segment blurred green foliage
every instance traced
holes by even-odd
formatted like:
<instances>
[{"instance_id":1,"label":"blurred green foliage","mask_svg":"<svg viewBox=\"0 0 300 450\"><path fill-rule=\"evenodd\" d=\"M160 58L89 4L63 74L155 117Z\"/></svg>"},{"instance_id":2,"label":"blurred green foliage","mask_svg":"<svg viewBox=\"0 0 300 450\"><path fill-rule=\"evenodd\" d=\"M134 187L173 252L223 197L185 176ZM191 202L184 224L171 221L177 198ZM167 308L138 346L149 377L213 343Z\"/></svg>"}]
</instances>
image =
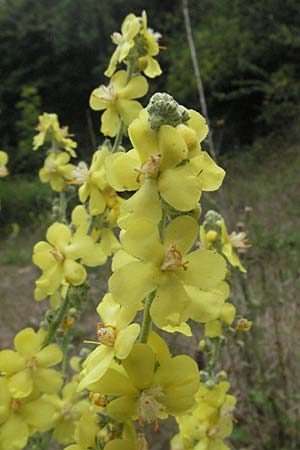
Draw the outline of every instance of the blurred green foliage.
<instances>
[{"instance_id":1,"label":"blurred green foliage","mask_svg":"<svg viewBox=\"0 0 300 450\"><path fill-rule=\"evenodd\" d=\"M23 176L11 176L4 179L0 179L0 228L9 233L19 226L26 226L32 224L38 225L44 221L51 211L52 193L48 185L41 184L38 179L34 180L29 180Z\"/></svg>"},{"instance_id":2,"label":"blurred green foliage","mask_svg":"<svg viewBox=\"0 0 300 450\"><path fill-rule=\"evenodd\" d=\"M18 173L36 171L41 165L43 158L42 154L32 151L32 143L39 115L40 115L41 101L40 97L36 88L32 86L28 86L24 85L21 90L21 99L16 103L16 108L19 112L19 119L16 123L18 143L16 158L11 161L11 169L13 173Z\"/></svg>"},{"instance_id":3,"label":"blurred green foliage","mask_svg":"<svg viewBox=\"0 0 300 450\"><path fill-rule=\"evenodd\" d=\"M92 88L107 81L103 74L114 46L110 39L111 33L120 29L120 24L126 14L133 12L139 15L144 8L148 13L150 26L162 33L161 44L167 48L161 51L160 58L165 75L152 84L151 90L166 90L181 102L199 110L198 98L183 21L181 0L131 0L127 2L120 0L39 0L1 0L0 5L0 41L2 82L0 86L0 105L1 117L0 126L1 146L8 149L11 154L11 160L21 160L24 138L25 127L16 132L17 123L25 125L27 112L14 106L22 101L22 86L35 86L41 101L33 102L38 110L58 113L63 125L68 125L79 141L79 156L90 154L92 146L87 123L88 100ZM263 135L288 133L291 125L298 118L300 107L300 25L299 1L295 0L254 0L250 2L243 0L190 0L189 4L195 42L206 93L216 141L222 152L241 148ZM29 171L31 162L25 165L17 164L16 171ZM95 132L99 127L99 115L92 112Z\"/></svg>"}]
</instances>

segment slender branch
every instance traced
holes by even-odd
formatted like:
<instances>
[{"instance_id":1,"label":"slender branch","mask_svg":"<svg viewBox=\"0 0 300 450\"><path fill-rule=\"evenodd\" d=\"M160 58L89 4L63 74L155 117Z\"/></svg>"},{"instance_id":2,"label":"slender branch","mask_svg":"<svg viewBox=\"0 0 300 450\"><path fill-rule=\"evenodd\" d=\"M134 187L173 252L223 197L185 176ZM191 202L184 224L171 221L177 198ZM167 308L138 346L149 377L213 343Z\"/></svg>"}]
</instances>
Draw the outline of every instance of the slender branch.
<instances>
[{"instance_id":1,"label":"slender branch","mask_svg":"<svg viewBox=\"0 0 300 450\"><path fill-rule=\"evenodd\" d=\"M120 124L119 129L117 134L113 145L112 152L110 153L116 153L114 152L118 151L120 145L121 145L124 132L124 123L122 119L120 117Z\"/></svg>"},{"instance_id":2,"label":"slender branch","mask_svg":"<svg viewBox=\"0 0 300 450\"><path fill-rule=\"evenodd\" d=\"M139 340L140 343L147 343L148 337L151 329L152 323L151 317L150 314L150 309L155 296L155 291L153 291L146 297L143 318L142 327Z\"/></svg>"},{"instance_id":3,"label":"slender branch","mask_svg":"<svg viewBox=\"0 0 300 450\"><path fill-rule=\"evenodd\" d=\"M63 360L62 359L61 373L64 380L66 380L67 376L68 368L68 355L70 339L71 330L66 330L63 337L62 342Z\"/></svg>"},{"instance_id":4,"label":"slender branch","mask_svg":"<svg viewBox=\"0 0 300 450\"><path fill-rule=\"evenodd\" d=\"M209 132L207 137L207 141L210 154L217 164L217 154L216 152L211 129L206 100L203 83L202 80L195 46L193 37L188 4L188 0L182 0L182 7L186 31L187 39L190 51L194 73L196 81L197 89L202 112L206 120L207 124L209 128ZM219 187L218 194L222 210L223 215L228 226L231 228L229 214L223 190Z\"/></svg>"},{"instance_id":5,"label":"slender branch","mask_svg":"<svg viewBox=\"0 0 300 450\"><path fill-rule=\"evenodd\" d=\"M59 310L58 311L56 316L52 323L44 340L42 346L43 348L50 344L54 338L57 331L62 322L69 307L70 301L70 294L69 296L70 287L63 302Z\"/></svg>"}]
</instances>

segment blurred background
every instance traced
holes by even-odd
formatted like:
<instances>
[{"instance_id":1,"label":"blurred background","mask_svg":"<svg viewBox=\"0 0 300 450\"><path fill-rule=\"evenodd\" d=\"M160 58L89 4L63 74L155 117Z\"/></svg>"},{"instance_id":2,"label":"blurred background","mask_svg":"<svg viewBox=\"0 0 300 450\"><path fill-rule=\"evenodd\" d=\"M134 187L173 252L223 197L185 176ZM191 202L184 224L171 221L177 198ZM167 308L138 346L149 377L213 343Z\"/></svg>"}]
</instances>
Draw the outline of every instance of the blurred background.
<instances>
[{"instance_id":1,"label":"blurred background","mask_svg":"<svg viewBox=\"0 0 300 450\"><path fill-rule=\"evenodd\" d=\"M299 347L300 337L299 284L300 210L299 202L300 144L300 6L298 0L189 0L193 36L205 91L211 126L219 163L227 170L223 189L231 231L244 228L252 246L242 260L248 269L247 276L235 275L232 299L241 313L254 322L252 331L232 341L222 359L239 401L236 413L236 424L231 443L235 450L300 450L300 370ZM124 17L132 11L139 16L144 8L147 12L149 26L163 35L159 43L166 48L158 55L164 74L150 83L151 88L147 100L154 91L166 91L185 106L201 111L180 0L20 0L0 0L0 115L0 148L8 152L10 176L0 180L0 268L1 272L0 323L0 348L10 346L15 333L23 326L38 326L46 305L35 303L32 294L37 273L31 264L32 245L44 236L45 229L50 222L52 194L48 186L40 183L36 175L44 157L43 152L32 152L32 139L39 114L45 111L57 113L62 125L68 125L78 144L79 158L88 161L96 145L101 143L99 114L89 110L88 101L92 89L107 81L103 75L114 47L109 36L119 29ZM97 319L92 312L107 286L93 273L94 278L90 307L83 321L81 334L94 336ZM187 349L191 354L195 354L200 333L196 330L192 341L172 336L170 343L175 354ZM168 450L167 435L173 428L172 424L156 437L157 449ZM220 209L219 197L215 194L203 199L203 210Z\"/></svg>"}]
</instances>

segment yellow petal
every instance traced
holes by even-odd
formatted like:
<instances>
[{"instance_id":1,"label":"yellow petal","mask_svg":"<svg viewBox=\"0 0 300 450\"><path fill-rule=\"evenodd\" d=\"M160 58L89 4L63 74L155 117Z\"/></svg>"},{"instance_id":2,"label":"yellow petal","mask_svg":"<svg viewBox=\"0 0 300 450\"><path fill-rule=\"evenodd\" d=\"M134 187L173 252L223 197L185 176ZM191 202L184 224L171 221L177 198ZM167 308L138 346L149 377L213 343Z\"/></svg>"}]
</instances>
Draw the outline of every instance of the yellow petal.
<instances>
[{"instance_id":1,"label":"yellow petal","mask_svg":"<svg viewBox=\"0 0 300 450\"><path fill-rule=\"evenodd\" d=\"M160 238L158 230L154 223L145 219L139 219L129 224L127 229L121 236L121 242L124 249L126 251L133 256L145 262L151 262L159 267L163 262L165 250L160 240Z\"/></svg>"},{"instance_id":2,"label":"yellow petal","mask_svg":"<svg viewBox=\"0 0 300 450\"><path fill-rule=\"evenodd\" d=\"M53 224L48 228L46 235L47 240L55 247L59 250L62 250L66 244L67 245L70 242L71 238L71 232L69 228L65 225L57 222Z\"/></svg>"},{"instance_id":3,"label":"yellow petal","mask_svg":"<svg viewBox=\"0 0 300 450\"><path fill-rule=\"evenodd\" d=\"M225 299L229 297L229 286L224 282L220 282L216 287L211 290L207 291L201 291L198 287L192 286L187 286L186 290L190 300L189 307L190 314L190 318L198 322L205 322L219 318Z\"/></svg>"},{"instance_id":4,"label":"yellow petal","mask_svg":"<svg viewBox=\"0 0 300 450\"><path fill-rule=\"evenodd\" d=\"M160 170L163 171L167 169L172 168L176 166L187 157L188 153L188 149L186 144L183 138L177 131L174 127L168 125L164 125L160 127L158 134L159 152L161 155Z\"/></svg>"},{"instance_id":5,"label":"yellow petal","mask_svg":"<svg viewBox=\"0 0 300 450\"><path fill-rule=\"evenodd\" d=\"M126 125L129 126L138 116L143 107L142 106L138 101L132 100L123 99L119 99L116 103L116 109Z\"/></svg>"},{"instance_id":6,"label":"yellow petal","mask_svg":"<svg viewBox=\"0 0 300 450\"><path fill-rule=\"evenodd\" d=\"M133 347L131 352L128 357L124 360L122 364L128 375L130 380L136 388L140 390L148 388L151 384L153 379L155 366L155 355L150 347L146 344L135 344Z\"/></svg>"},{"instance_id":7,"label":"yellow petal","mask_svg":"<svg viewBox=\"0 0 300 450\"><path fill-rule=\"evenodd\" d=\"M213 159L205 151L201 151L199 155L191 159L190 162L191 165L194 169L196 174L200 174L198 176L201 184L202 190L207 191L213 191L219 189L225 176L225 171L215 163Z\"/></svg>"},{"instance_id":8,"label":"yellow petal","mask_svg":"<svg viewBox=\"0 0 300 450\"><path fill-rule=\"evenodd\" d=\"M225 277L226 271L226 263L223 257L208 250L197 250L185 256L187 267L187 271L178 272L178 274L184 282L190 285L196 286L200 289L205 290L209 290L216 287Z\"/></svg>"},{"instance_id":9,"label":"yellow petal","mask_svg":"<svg viewBox=\"0 0 300 450\"><path fill-rule=\"evenodd\" d=\"M131 150L125 154L124 152L112 154L106 159L105 164L107 179L109 183L115 190L120 191L136 190L139 188L139 184L137 181L137 170L141 165L140 161L137 154L135 150Z\"/></svg>"},{"instance_id":10,"label":"yellow petal","mask_svg":"<svg viewBox=\"0 0 300 450\"><path fill-rule=\"evenodd\" d=\"M66 282L76 286L83 284L87 276L85 268L80 264L72 260L68 259L67 258L64 262L64 274Z\"/></svg>"},{"instance_id":11,"label":"yellow petal","mask_svg":"<svg viewBox=\"0 0 300 450\"><path fill-rule=\"evenodd\" d=\"M26 364L25 359L20 355L18 353L11 350L2 350L4 351L0 351L0 372L5 373L12 373L17 372L24 369Z\"/></svg>"},{"instance_id":12,"label":"yellow petal","mask_svg":"<svg viewBox=\"0 0 300 450\"><path fill-rule=\"evenodd\" d=\"M180 251L182 255L185 255L191 248L194 244L198 234L199 227L197 221L193 217L189 216L179 216L170 222L166 229L164 239L164 247L167 249L174 244L176 245L176 249Z\"/></svg>"},{"instance_id":13,"label":"yellow petal","mask_svg":"<svg viewBox=\"0 0 300 450\"><path fill-rule=\"evenodd\" d=\"M178 326L188 318L188 312L187 308L189 301L188 295L177 277L175 273L168 273L162 277L150 310L151 318L160 329L169 325L174 326Z\"/></svg>"},{"instance_id":14,"label":"yellow petal","mask_svg":"<svg viewBox=\"0 0 300 450\"><path fill-rule=\"evenodd\" d=\"M123 395L127 396L134 395L138 394L138 390L133 386L132 382L125 373L125 371L120 371L110 368L106 372L98 381L94 383L89 386L89 390L102 394L116 396Z\"/></svg>"},{"instance_id":15,"label":"yellow petal","mask_svg":"<svg viewBox=\"0 0 300 450\"><path fill-rule=\"evenodd\" d=\"M42 343L39 335L35 333L32 328L25 328L16 335L14 341L14 346L17 351L25 360L29 360L33 356L37 354L40 349Z\"/></svg>"},{"instance_id":16,"label":"yellow petal","mask_svg":"<svg viewBox=\"0 0 300 450\"><path fill-rule=\"evenodd\" d=\"M34 381L34 386L39 389L39 390L48 394L52 394L58 392L61 386L63 381L59 372L53 369L39 368L32 372L32 376Z\"/></svg>"},{"instance_id":17,"label":"yellow petal","mask_svg":"<svg viewBox=\"0 0 300 450\"><path fill-rule=\"evenodd\" d=\"M117 336L114 348L117 358L122 359L120 360L127 358L127 357L131 350L133 345L137 338L139 334L140 330L140 325L135 323L136 324L132 324L125 328L120 331Z\"/></svg>"},{"instance_id":18,"label":"yellow petal","mask_svg":"<svg viewBox=\"0 0 300 450\"><path fill-rule=\"evenodd\" d=\"M32 372L30 369L24 369L9 378L9 383L8 385L10 394L15 398L24 398L30 395L33 389L33 385Z\"/></svg>"},{"instance_id":19,"label":"yellow petal","mask_svg":"<svg viewBox=\"0 0 300 450\"><path fill-rule=\"evenodd\" d=\"M148 88L148 83L145 77L139 75L130 79L126 86L119 90L118 95L119 98L126 99L134 99L142 97L147 94Z\"/></svg>"},{"instance_id":20,"label":"yellow petal","mask_svg":"<svg viewBox=\"0 0 300 450\"><path fill-rule=\"evenodd\" d=\"M50 344L37 353L36 357L38 362L39 367L50 367L50 366L58 364L62 359L62 352L60 348L55 344Z\"/></svg>"},{"instance_id":21,"label":"yellow petal","mask_svg":"<svg viewBox=\"0 0 300 450\"><path fill-rule=\"evenodd\" d=\"M117 112L114 108L109 108L102 114L101 119L101 132L106 136L115 137L119 129L120 123L119 116Z\"/></svg>"},{"instance_id":22,"label":"yellow petal","mask_svg":"<svg viewBox=\"0 0 300 450\"><path fill-rule=\"evenodd\" d=\"M12 414L9 418L0 428L0 437L1 449L6 450L20 450L25 448L27 442L29 437L29 430L28 426L21 417L16 414Z\"/></svg>"},{"instance_id":23,"label":"yellow petal","mask_svg":"<svg viewBox=\"0 0 300 450\"><path fill-rule=\"evenodd\" d=\"M188 162L187 164L171 169L166 170L160 175L158 184L160 193L164 200L176 209L180 211L189 211L195 208L201 196L201 184L192 167L191 168Z\"/></svg>"},{"instance_id":24,"label":"yellow petal","mask_svg":"<svg viewBox=\"0 0 300 450\"><path fill-rule=\"evenodd\" d=\"M157 190L156 181L152 179L148 179L144 181L141 187L134 195L121 204L120 213L118 220L118 225L122 228L126 229L131 222L141 218L145 218L151 221L156 224L161 220L161 214L162 214L159 196Z\"/></svg>"},{"instance_id":25,"label":"yellow petal","mask_svg":"<svg viewBox=\"0 0 300 450\"><path fill-rule=\"evenodd\" d=\"M153 265L134 261L120 268L115 272L112 275L109 281L109 287L113 297L116 301L122 305L139 305L140 301L146 297L151 292L156 289L158 282L158 275L157 271ZM124 289L125 285L127 289Z\"/></svg>"},{"instance_id":26,"label":"yellow petal","mask_svg":"<svg viewBox=\"0 0 300 450\"><path fill-rule=\"evenodd\" d=\"M139 156L141 161L144 162L148 159L151 154L159 154L158 145L158 140L157 133L151 129L148 120L148 115L143 110L138 119L134 120L132 124L128 127L128 133L131 141Z\"/></svg>"}]
</instances>

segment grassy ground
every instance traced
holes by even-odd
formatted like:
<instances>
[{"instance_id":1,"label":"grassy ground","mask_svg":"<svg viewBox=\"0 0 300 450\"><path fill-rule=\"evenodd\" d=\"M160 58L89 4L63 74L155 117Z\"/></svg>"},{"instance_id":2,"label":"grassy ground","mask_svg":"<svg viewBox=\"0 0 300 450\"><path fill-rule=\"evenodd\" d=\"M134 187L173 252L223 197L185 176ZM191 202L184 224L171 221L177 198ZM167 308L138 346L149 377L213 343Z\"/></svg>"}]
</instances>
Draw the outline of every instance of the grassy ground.
<instances>
[{"instance_id":1,"label":"grassy ground","mask_svg":"<svg viewBox=\"0 0 300 450\"><path fill-rule=\"evenodd\" d=\"M299 184L300 162L299 147L286 150L245 155L241 159L237 156L221 161L227 172L224 190L233 229L237 222L243 222L252 244L245 261L248 271L247 276L235 280L232 297L239 310L254 322L253 331L230 344L222 360L233 383L233 390L240 400L236 415L238 423L232 441L237 450L300 450L299 376L300 363L296 350L300 339L299 276L300 225ZM43 236L44 230L40 226L38 230L22 230L18 236L13 235L0 243L1 294L0 337L0 348L11 346L14 334L24 326L38 326L46 306L46 302L35 303L32 294L38 270L31 265L31 248ZM82 335L94 338L97 319L93 310L106 288L105 276L98 273L92 273L92 300L82 321ZM189 339L174 335L169 341L174 354L186 351L194 356L200 332L196 326L196 336ZM167 434L173 433L173 426L171 422L165 431L155 437L155 448L167 450ZM211 205L204 201L204 210L214 207L214 202L218 202L218 196L213 193ZM251 213L244 212L246 206L253 208ZM108 266L104 271L108 273Z\"/></svg>"}]
</instances>

